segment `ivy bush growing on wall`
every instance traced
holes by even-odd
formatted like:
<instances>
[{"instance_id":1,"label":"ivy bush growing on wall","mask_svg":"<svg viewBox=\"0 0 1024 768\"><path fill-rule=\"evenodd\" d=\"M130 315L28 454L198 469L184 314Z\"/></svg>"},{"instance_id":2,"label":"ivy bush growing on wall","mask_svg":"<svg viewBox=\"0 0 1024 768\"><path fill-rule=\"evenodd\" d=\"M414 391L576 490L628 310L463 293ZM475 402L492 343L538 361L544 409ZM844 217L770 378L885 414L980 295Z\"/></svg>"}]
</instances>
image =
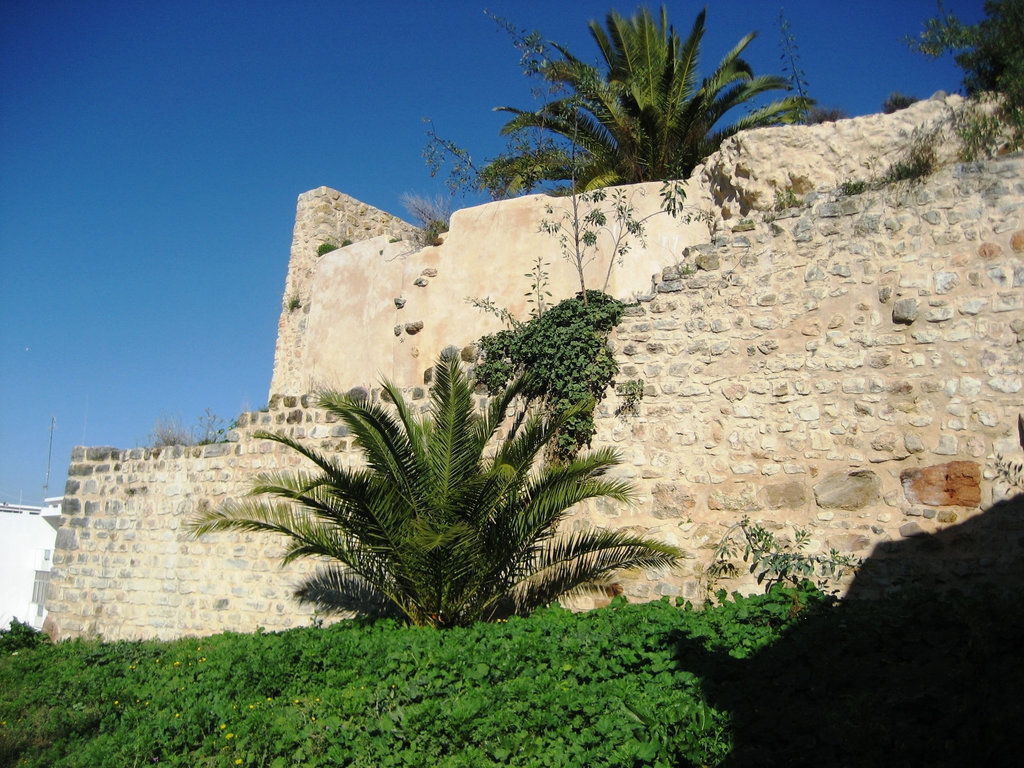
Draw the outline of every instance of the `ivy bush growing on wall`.
<instances>
[{"instance_id":1,"label":"ivy bush growing on wall","mask_svg":"<svg viewBox=\"0 0 1024 768\"><path fill-rule=\"evenodd\" d=\"M569 298L526 322L484 337L479 341L485 359L476 370L477 381L485 385L489 392L498 393L516 376L529 371L532 377L523 395L529 400L538 400L551 417L568 416L554 443L551 458L557 461L566 461L591 440L594 432L593 408L603 397L619 368L608 345L608 335L621 319L625 304L601 292L591 290Z\"/></svg>"}]
</instances>

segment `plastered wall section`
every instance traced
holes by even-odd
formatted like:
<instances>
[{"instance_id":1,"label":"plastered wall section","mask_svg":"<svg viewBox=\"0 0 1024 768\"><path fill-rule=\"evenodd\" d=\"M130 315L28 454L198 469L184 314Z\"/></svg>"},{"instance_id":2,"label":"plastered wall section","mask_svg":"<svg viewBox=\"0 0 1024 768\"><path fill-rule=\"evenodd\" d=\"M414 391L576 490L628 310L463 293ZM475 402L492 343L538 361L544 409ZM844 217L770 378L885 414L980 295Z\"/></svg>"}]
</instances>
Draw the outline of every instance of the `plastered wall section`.
<instances>
[{"instance_id":1,"label":"plastered wall section","mask_svg":"<svg viewBox=\"0 0 1024 768\"><path fill-rule=\"evenodd\" d=\"M536 307L535 276L542 272L546 302L555 302L580 290L578 274L565 252L573 250L570 199L535 195L457 210L440 245L420 249L405 224L325 187L299 197L270 394L302 394L326 386L371 386L383 375L403 386L421 384L423 371L446 345L466 343L503 327L500 318L473 305L484 300L526 319ZM663 213L660 182L607 190L605 201L581 203L577 214L583 219L596 208L608 214L607 227L594 227L600 246L585 254L586 285L628 301L647 295L664 267L678 262L685 247L706 242L712 231L733 226L737 220L773 208L778 194L791 193L802 199L820 190L879 177L916 142L929 141L944 164L955 160L957 144L950 129L956 114L966 108L960 97L940 95L891 115L873 115L814 126L794 126L746 131L730 139L684 182L685 205L676 218ZM627 253L612 257L619 228L613 219L618 195L645 229L645 237L624 237ZM315 254L321 241L342 242L350 238L353 244L322 256ZM564 228L554 234L544 231L546 225Z\"/></svg>"},{"instance_id":2,"label":"plastered wall section","mask_svg":"<svg viewBox=\"0 0 1024 768\"><path fill-rule=\"evenodd\" d=\"M318 251L324 243L340 247L346 243L358 244L378 237L382 244L402 243L398 251L409 251L416 236L416 228L394 216L327 187L320 187L300 195L297 202L295 223L280 317L270 392L284 394L306 393L313 389L312 371L303 369L306 345L311 333L308 327L308 317L315 290L315 277L321 258ZM352 323L345 323L351 332Z\"/></svg>"}]
</instances>

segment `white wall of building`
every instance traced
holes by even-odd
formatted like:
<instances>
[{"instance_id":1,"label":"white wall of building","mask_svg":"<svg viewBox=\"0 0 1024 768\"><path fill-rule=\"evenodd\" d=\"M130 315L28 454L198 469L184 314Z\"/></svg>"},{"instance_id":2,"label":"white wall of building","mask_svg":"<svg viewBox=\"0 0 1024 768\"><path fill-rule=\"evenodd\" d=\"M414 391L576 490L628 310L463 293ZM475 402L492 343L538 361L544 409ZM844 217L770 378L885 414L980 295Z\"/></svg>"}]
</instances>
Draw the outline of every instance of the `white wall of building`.
<instances>
[{"instance_id":1,"label":"white wall of building","mask_svg":"<svg viewBox=\"0 0 1024 768\"><path fill-rule=\"evenodd\" d=\"M47 614L42 602L45 593L45 579L52 566L52 558L60 512L59 499L47 499L48 507L0 504L0 628L6 629L14 618L40 629Z\"/></svg>"}]
</instances>

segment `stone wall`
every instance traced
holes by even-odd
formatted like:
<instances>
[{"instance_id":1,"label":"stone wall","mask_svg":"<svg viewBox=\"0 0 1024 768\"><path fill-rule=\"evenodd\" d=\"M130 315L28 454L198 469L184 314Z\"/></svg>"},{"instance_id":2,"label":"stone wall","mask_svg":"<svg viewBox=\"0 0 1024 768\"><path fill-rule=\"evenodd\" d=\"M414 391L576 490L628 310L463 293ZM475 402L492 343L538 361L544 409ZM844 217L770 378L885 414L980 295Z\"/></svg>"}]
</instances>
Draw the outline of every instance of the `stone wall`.
<instances>
[{"instance_id":1,"label":"stone wall","mask_svg":"<svg viewBox=\"0 0 1024 768\"><path fill-rule=\"evenodd\" d=\"M644 396L636 415L615 416L616 398L604 405L596 443L616 445L626 459L621 471L641 488L638 506L590 514L595 523L638 526L668 537L694 555L677 584L658 583L657 591L700 597L710 553L730 526L744 516L790 534L798 526L813 533L810 552L834 549L863 557L913 536L942 531L1021 491L996 466L998 455L1021 455L1020 416L1024 408L1024 158L1020 154L985 163L952 165L919 185L904 183L854 196L824 195L806 207L744 220L710 242L688 249L679 264L665 268L653 293L631 309L613 337L623 380L645 379ZM997 550L973 549L962 541L941 554L956 575L995 559L1022 560L1024 520L994 533ZM646 599L657 595L650 584L636 583L630 593Z\"/></svg>"},{"instance_id":2,"label":"stone wall","mask_svg":"<svg viewBox=\"0 0 1024 768\"><path fill-rule=\"evenodd\" d=\"M190 515L246 493L258 474L297 468L303 459L274 442L253 438L257 429L278 431L316 444L323 450L348 456L351 447L346 428L298 397L273 398L271 410L240 415L238 427L229 433L228 442L201 446L122 450L106 447L74 449L65 494L62 526L58 531L48 606L47 630L56 637L101 635L108 639L202 635L228 630L253 631L260 626L272 631L308 623L313 612L300 606L290 594L310 567L308 563L279 567L282 541L270 536L211 534L198 541L184 529Z\"/></svg>"},{"instance_id":3,"label":"stone wall","mask_svg":"<svg viewBox=\"0 0 1024 768\"><path fill-rule=\"evenodd\" d=\"M625 574L621 585L630 597L645 599L669 593L703 598L712 550L744 515L788 537L797 527L811 531L810 553L835 549L891 565L872 572L876 591L921 581L956 586L1006 563L1024 563L1024 517L1000 502L1021 498L1020 475L1005 470L1021 457L1024 361L1024 155L973 164L949 163L918 185L905 182L844 196L836 191L841 174L801 194L803 205L779 212L746 204L795 180L769 168L786 166L786 154L772 155L770 130L740 136L749 156L730 144L688 183L688 205L711 212L715 235L704 224L660 219L646 247L630 255L616 292L637 299L612 339L624 381L644 379L644 397L632 414L614 394L601 406L594 445L615 445L625 460L615 471L638 486L633 507L592 503L569 522L643 530L685 548L689 559L670 573ZM442 345L468 345L487 328L453 312L478 278L522 302L520 277L545 241L536 232L537 199L516 200L459 213L445 246L414 252L397 240L407 226L390 218L370 223L385 232L317 260L318 243L340 231L333 218L352 204L325 187L301 197L268 412L244 415L228 444L157 450L75 449L51 585L50 628L56 636L159 637L294 626L310 618L289 596L308 564L279 569L276 540L221 534L195 542L181 527L191 513L243 493L258 473L296 467L297 457L251 435L256 426L277 428L358 461L345 430L297 396L317 382L343 388L367 384L372 369L395 375L400 385L416 385ZM807 146L845 141L851 157L869 158L885 120L872 115L859 132L854 121L807 130ZM893 142L912 138L914 112L893 121ZM915 107L923 121L952 109L945 99ZM932 569L922 578L918 555L901 555L925 540ZM344 379L345 355L359 356L360 376ZM801 179L814 177L812 161L797 158ZM331 365L323 358L337 342L347 345ZM396 322L373 308L386 305L388 313L416 312ZM479 265L463 269L473 252L489 254ZM723 583L729 588L756 589L749 579ZM800 143L786 128L786 147ZM501 248L524 239L530 247ZM409 282L397 293L391 279Z\"/></svg>"}]
</instances>

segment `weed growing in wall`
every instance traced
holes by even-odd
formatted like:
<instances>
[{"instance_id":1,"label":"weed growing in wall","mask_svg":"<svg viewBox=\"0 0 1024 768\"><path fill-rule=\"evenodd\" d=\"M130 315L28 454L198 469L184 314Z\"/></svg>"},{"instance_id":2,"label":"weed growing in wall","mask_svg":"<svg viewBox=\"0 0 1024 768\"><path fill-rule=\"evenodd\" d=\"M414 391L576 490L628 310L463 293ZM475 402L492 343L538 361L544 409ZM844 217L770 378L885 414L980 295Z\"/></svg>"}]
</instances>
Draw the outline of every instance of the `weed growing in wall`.
<instances>
[{"instance_id":1,"label":"weed growing in wall","mask_svg":"<svg viewBox=\"0 0 1024 768\"><path fill-rule=\"evenodd\" d=\"M405 193L400 198L400 202L408 210L419 229L415 242L420 247L440 245L440 235L449 231L451 212L451 201L440 194L433 197L409 193Z\"/></svg>"},{"instance_id":2,"label":"weed growing in wall","mask_svg":"<svg viewBox=\"0 0 1024 768\"><path fill-rule=\"evenodd\" d=\"M713 561L707 572L709 591L713 591L718 578L738 576L739 570L734 561L741 556L750 573L755 575L758 584L764 584L766 591L779 584L797 588L805 581L813 582L821 591L837 592L837 584L847 572L860 566L860 560L832 549L827 553L809 554L805 551L810 541L810 533L803 529L795 529L793 541L784 541L762 525L753 523L746 517L729 529L714 551Z\"/></svg>"},{"instance_id":3,"label":"weed growing in wall","mask_svg":"<svg viewBox=\"0 0 1024 768\"><path fill-rule=\"evenodd\" d=\"M149 446L156 448L175 446L196 446L226 441L228 431L236 427L238 422L234 421L228 424L208 407L192 427L185 427L177 417L164 416L158 419L149 435Z\"/></svg>"},{"instance_id":4,"label":"weed growing in wall","mask_svg":"<svg viewBox=\"0 0 1024 768\"><path fill-rule=\"evenodd\" d=\"M904 181L916 182L928 177L936 170L938 163L936 148L940 137L941 129L931 129L917 128L911 134L909 146L903 156L891 164L880 180L880 184L889 184Z\"/></svg>"}]
</instances>

